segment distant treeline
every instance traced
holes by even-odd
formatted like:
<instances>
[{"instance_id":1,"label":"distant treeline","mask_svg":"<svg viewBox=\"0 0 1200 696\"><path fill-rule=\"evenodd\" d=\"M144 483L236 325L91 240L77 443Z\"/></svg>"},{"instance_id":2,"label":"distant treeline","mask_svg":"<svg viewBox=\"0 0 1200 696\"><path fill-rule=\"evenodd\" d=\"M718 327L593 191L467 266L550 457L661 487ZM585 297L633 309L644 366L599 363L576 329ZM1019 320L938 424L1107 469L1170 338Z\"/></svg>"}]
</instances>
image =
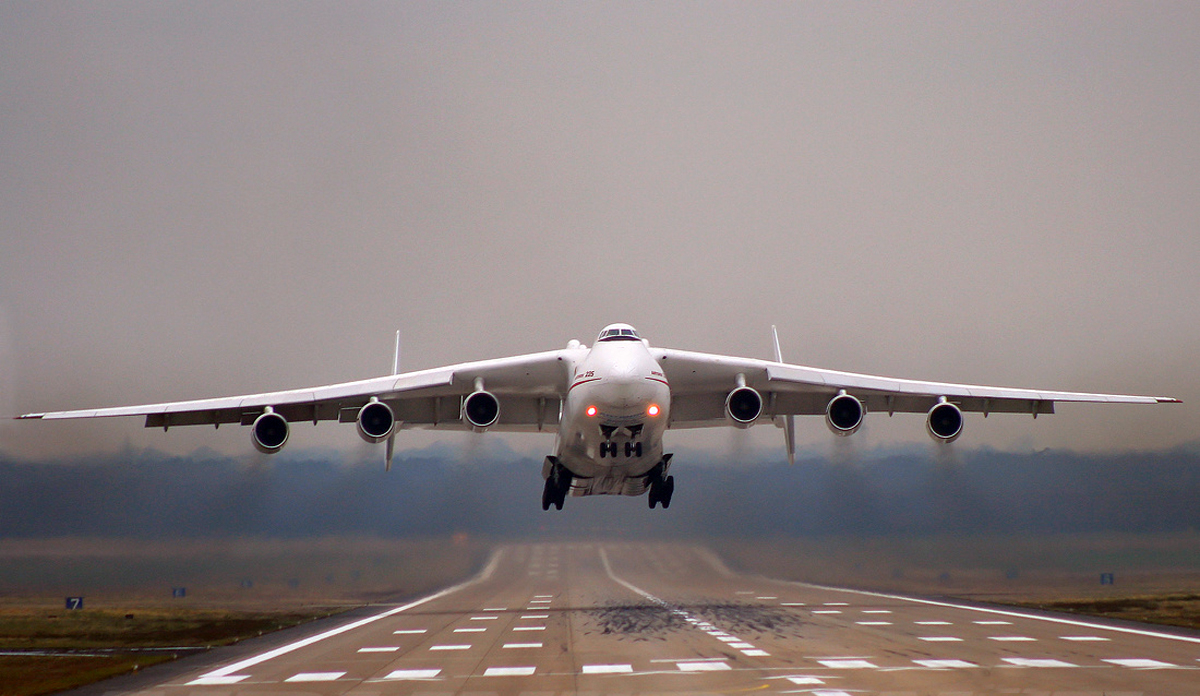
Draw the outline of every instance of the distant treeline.
<instances>
[{"instance_id":1,"label":"distant treeline","mask_svg":"<svg viewBox=\"0 0 1200 696\"><path fill-rule=\"evenodd\" d=\"M1165 532L1200 529L1200 453L1189 450L1096 456L1054 451L1031 454L955 450L954 461L938 461L916 449L838 462L812 458L790 466L782 462L724 464L686 451L675 456L676 496L670 511L648 510L645 498L569 499L562 512L540 510L541 462L496 450L471 459L446 447L405 453L387 474L379 461L360 462L344 455L299 452L243 461L203 452L185 458L146 451L84 459L32 462L0 457L0 537L117 536L148 538L254 536L300 537L333 534L404 536L465 532L499 537L598 534L633 538L714 535L877 535L945 533Z\"/></svg>"}]
</instances>

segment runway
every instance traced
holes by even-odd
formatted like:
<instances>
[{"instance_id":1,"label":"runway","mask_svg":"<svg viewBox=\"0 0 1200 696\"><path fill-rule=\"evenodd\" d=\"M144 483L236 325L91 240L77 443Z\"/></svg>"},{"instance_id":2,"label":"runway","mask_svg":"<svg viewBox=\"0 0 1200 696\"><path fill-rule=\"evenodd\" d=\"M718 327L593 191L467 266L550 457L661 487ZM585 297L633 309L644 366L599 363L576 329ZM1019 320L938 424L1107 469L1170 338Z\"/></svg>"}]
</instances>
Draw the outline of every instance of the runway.
<instances>
[{"instance_id":1,"label":"runway","mask_svg":"<svg viewBox=\"0 0 1200 696\"><path fill-rule=\"evenodd\" d=\"M272 694L371 695L509 694L794 693L834 696L869 694L1121 694L1200 694L1200 636L1193 633L893 595L770 580L732 573L704 548L665 544L578 544L515 545L499 549L478 577L411 603L378 608L377 612L219 666L209 666L129 694L239 696Z\"/></svg>"}]
</instances>

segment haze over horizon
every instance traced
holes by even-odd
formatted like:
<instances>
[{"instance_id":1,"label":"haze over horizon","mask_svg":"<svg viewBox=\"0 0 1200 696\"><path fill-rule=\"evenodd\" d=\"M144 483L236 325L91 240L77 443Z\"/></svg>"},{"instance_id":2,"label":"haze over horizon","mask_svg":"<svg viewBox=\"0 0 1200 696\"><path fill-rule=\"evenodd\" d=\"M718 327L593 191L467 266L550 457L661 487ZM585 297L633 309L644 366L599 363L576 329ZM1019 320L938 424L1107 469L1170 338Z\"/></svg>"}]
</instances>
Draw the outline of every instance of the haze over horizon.
<instances>
[{"instance_id":1,"label":"haze over horizon","mask_svg":"<svg viewBox=\"0 0 1200 696\"><path fill-rule=\"evenodd\" d=\"M983 4L738 3L626 4L365 3L352 5L118 2L99 5L6 3L0 10L0 373L0 415L272 391L376 376L390 369L393 330L403 331L403 369L416 369L590 342L607 322L630 321L655 345L765 358L771 356L770 325L778 324L786 361L826 368L976 384L1179 397L1183 406L1064 406L1047 418L969 415L959 447L1103 451L1175 447L1200 440L1200 282L1200 40L1200 6L1191 3ZM33 458L147 447L178 453L206 447L233 454L251 451L245 428L145 430L138 418L82 423L13 423L0 421L0 452ZM921 417L869 414L853 448L927 442ZM745 433L668 433L668 446L782 447L779 430L762 426ZM365 448L350 426L296 424L290 447ZM831 447L832 436L817 417L797 424L801 447ZM472 448L470 436L404 433L400 449L442 440ZM521 451L553 437L515 438Z\"/></svg>"}]
</instances>

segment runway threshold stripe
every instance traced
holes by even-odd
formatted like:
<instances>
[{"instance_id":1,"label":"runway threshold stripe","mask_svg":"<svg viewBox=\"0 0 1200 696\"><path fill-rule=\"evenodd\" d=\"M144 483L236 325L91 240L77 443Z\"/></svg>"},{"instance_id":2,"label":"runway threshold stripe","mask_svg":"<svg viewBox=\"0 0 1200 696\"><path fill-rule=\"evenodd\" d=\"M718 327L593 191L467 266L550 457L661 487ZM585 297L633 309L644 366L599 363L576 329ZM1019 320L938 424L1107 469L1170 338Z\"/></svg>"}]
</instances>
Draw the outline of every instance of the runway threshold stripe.
<instances>
[{"instance_id":1,"label":"runway threshold stripe","mask_svg":"<svg viewBox=\"0 0 1200 696\"><path fill-rule=\"evenodd\" d=\"M343 671L341 672L325 672L299 673L284 680L286 683L301 682L322 682L335 681L347 673Z\"/></svg>"},{"instance_id":2,"label":"runway threshold stripe","mask_svg":"<svg viewBox=\"0 0 1200 696\"><path fill-rule=\"evenodd\" d=\"M485 670L484 676L530 676L536 673L536 667L532 666L522 666L518 667L490 667Z\"/></svg>"},{"instance_id":3,"label":"runway threshold stripe","mask_svg":"<svg viewBox=\"0 0 1200 696\"><path fill-rule=\"evenodd\" d=\"M308 646L400 613L459 591L488 578L493 574L503 553L502 549L494 553L491 560L481 573L472 579L396 608L346 624L322 633L288 644L201 675L200 679L210 679L227 677L241 670Z\"/></svg>"},{"instance_id":4,"label":"runway threshold stripe","mask_svg":"<svg viewBox=\"0 0 1200 696\"><path fill-rule=\"evenodd\" d=\"M596 665L582 665L582 674L623 674L632 673L633 669L631 664L600 664Z\"/></svg>"}]
</instances>

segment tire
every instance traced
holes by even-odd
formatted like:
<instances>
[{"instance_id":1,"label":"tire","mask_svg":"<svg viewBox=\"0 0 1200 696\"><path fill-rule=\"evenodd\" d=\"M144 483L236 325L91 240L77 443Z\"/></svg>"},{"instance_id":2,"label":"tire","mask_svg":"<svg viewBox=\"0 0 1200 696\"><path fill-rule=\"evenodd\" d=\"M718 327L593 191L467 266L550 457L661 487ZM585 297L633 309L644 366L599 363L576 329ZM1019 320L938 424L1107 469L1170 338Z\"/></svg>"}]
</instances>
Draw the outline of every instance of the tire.
<instances>
[{"instance_id":1,"label":"tire","mask_svg":"<svg viewBox=\"0 0 1200 696\"><path fill-rule=\"evenodd\" d=\"M543 511L548 511L555 497L554 488L552 483L552 479L547 479L542 494L542 507ZM559 509L561 509L561 504L558 505Z\"/></svg>"},{"instance_id":2,"label":"tire","mask_svg":"<svg viewBox=\"0 0 1200 696\"><path fill-rule=\"evenodd\" d=\"M664 489L661 502L663 509L668 509L670 506L674 489L674 477L669 475L664 483Z\"/></svg>"}]
</instances>

